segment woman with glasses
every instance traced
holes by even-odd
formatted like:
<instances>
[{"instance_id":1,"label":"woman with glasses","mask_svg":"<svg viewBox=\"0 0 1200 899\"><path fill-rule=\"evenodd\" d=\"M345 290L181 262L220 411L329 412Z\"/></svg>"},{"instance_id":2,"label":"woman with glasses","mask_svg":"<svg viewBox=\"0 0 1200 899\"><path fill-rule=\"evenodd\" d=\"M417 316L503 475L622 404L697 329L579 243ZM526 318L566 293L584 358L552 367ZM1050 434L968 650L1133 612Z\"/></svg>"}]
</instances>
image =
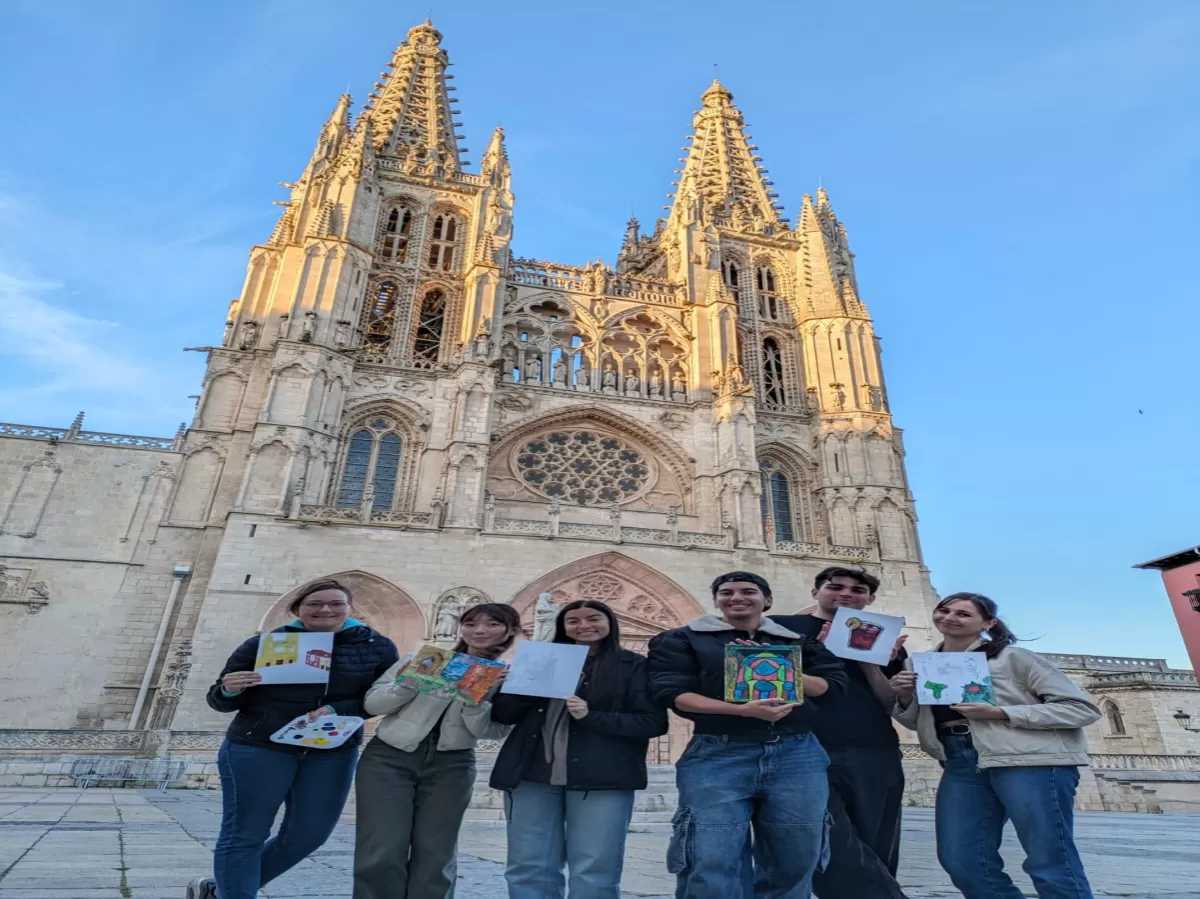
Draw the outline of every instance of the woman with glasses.
<instances>
[{"instance_id":1,"label":"woman with glasses","mask_svg":"<svg viewBox=\"0 0 1200 899\"><path fill-rule=\"evenodd\" d=\"M352 782L361 730L345 743L334 749L307 749L272 742L269 737L297 718L333 715L367 717L363 698L374 682L398 659L397 649L390 639L350 616L352 600L349 590L334 580L308 585L287 607L297 619L273 632L330 632L334 633L329 679L325 684L261 684L261 675L254 671L260 635L251 636L233 652L207 696L208 705L219 712L236 713L218 755L223 811L221 827L214 854L214 878L195 879L187 888L187 899L254 899L264 885L286 872L324 844L337 824ZM286 810L277 835L270 839L271 827L281 806Z\"/></svg>"},{"instance_id":2,"label":"woman with glasses","mask_svg":"<svg viewBox=\"0 0 1200 899\"><path fill-rule=\"evenodd\" d=\"M1040 899L1092 899L1093 895L1073 839L1073 811L1080 766L1089 764L1084 728L1102 716L1080 688L1041 655L1012 645L1017 640L999 616L995 602L975 593L955 593L936 604L932 621L944 639L933 652L981 652L986 656L989 674L976 701L951 705L918 705L915 699L917 677L910 662L890 680L898 698L895 717L918 734L922 749L943 764L944 772L938 788L935 826L939 861L965 899L1020 899L1024 895L1005 871L999 851L1005 822L1010 820L1027 858L1023 865Z\"/></svg>"}]
</instances>

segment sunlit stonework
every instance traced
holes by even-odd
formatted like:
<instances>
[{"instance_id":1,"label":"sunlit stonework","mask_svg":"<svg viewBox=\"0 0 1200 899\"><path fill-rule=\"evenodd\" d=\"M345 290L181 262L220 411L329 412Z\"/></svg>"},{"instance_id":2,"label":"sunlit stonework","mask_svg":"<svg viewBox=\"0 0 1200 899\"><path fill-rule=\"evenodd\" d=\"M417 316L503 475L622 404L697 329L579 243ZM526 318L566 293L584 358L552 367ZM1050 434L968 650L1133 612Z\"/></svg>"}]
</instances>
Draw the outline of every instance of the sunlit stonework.
<instances>
[{"instance_id":1,"label":"sunlit stonework","mask_svg":"<svg viewBox=\"0 0 1200 899\"><path fill-rule=\"evenodd\" d=\"M907 617L915 646L926 645L932 589L922 558L900 431L893 425L877 339L857 281L847 233L822 189L798 202L794 222L786 219L732 93L715 82L700 94L668 215L644 229L636 219L582 265L519 257L511 249L517 212L503 130L495 130L473 168L460 145L442 35L427 22L410 30L357 117L344 95L321 128L310 161L288 189L275 230L250 251L244 283L220 327L218 303L195 418L176 439L130 438L71 429L3 426L0 542L7 690L8 726L32 733L135 733L105 741L175 751L209 751L223 722L202 700L228 652L245 634L285 621L288 598L305 582L338 576L355 591L356 612L406 648L452 640L461 611L479 601L511 602L530 621L536 596L603 598L617 610L627 645L642 649L651 635L708 610L710 579L727 569L755 569L772 582L779 611L804 608L815 572L833 563L862 564L884 579L877 609ZM666 762L681 751L685 732L678 720L654 752ZM1177 751L1161 740L1146 752Z\"/></svg>"}]
</instances>

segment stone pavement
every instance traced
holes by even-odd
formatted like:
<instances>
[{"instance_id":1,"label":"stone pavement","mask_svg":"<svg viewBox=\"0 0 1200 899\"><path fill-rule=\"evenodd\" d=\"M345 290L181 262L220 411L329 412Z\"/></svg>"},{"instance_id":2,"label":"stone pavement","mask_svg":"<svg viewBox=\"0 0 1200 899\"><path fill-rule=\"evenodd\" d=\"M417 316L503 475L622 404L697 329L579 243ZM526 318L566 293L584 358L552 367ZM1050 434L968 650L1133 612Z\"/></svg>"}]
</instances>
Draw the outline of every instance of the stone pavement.
<instances>
[{"instance_id":1,"label":"stone pavement","mask_svg":"<svg viewBox=\"0 0 1200 899\"><path fill-rule=\"evenodd\" d=\"M152 790L15 788L0 790L0 899L182 899L185 882L208 870L221 812L218 792L172 790L164 795ZM1098 897L1133 899L1200 899L1195 836L1200 825L1200 815L1081 814L1077 829L1084 860ZM263 895L270 899L349 898L354 822L346 819L326 846L303 864L268 886ZM498 899L505 895L502 873L503 829L475 825L463 830L457 899ZM934 859L931 810L907 810L901 878L913 899L957 896ZM668 899L674 884L663 868L666 834L636 833L629 836L623 896ZM1012 844L1005 849L1011 870L1019 870L1020 852ZM1022 874L1019 882L1029 896L1035 895Z\"/></svg>"}]
</instances>

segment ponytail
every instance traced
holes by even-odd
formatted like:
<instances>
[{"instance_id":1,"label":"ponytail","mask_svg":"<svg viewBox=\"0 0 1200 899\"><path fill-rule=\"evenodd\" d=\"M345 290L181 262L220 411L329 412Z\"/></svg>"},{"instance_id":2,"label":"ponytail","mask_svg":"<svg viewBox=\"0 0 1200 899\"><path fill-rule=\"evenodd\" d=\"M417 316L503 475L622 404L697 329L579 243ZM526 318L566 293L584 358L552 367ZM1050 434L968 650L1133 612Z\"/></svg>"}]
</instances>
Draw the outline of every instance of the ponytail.
<instances>
[{"instance_id":1,"label":"ponytail","mask_svg":"<svg viewBox=\"0 0 1200 899\"><path fill-rule=\"evenodd\" d=\"M989 598L980 594L965 592L948 595L938 603L934 608L942 608L955 601L969 601L985 620L990 620L994 623L986 630L988 638L978 650L984 653L987 659L994 659L1007 647L1019 641L1004 621L999 618L997 604Z\"/></svg>"}]
</instances>

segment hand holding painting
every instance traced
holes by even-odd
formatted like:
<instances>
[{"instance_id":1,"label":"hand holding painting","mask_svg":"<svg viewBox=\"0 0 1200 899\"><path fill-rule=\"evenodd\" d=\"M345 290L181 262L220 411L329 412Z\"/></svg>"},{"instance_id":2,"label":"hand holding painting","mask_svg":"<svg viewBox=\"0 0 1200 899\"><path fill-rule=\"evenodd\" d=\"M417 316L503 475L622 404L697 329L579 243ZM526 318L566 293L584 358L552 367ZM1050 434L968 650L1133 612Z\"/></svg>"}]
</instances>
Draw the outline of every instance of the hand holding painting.
<instances>
[{"instance_id":1,"label":"hand holding painting","mask_svg":"<svg viewBox=\"0 0 1200 899\"><path fill-rule=\"evenodd\" d=\"M257 671L234 671L226 674L222 677L222 687L228 693L235 694L261 683L262 677Z\"/></svg>"}]
</instances>

